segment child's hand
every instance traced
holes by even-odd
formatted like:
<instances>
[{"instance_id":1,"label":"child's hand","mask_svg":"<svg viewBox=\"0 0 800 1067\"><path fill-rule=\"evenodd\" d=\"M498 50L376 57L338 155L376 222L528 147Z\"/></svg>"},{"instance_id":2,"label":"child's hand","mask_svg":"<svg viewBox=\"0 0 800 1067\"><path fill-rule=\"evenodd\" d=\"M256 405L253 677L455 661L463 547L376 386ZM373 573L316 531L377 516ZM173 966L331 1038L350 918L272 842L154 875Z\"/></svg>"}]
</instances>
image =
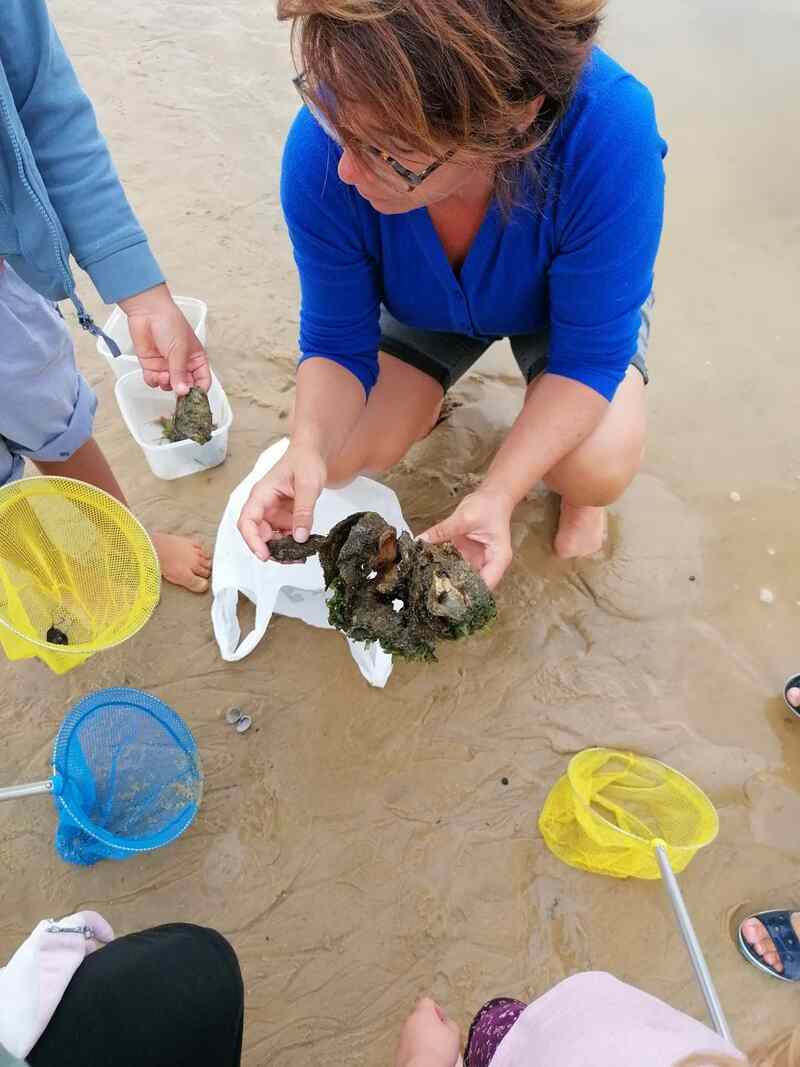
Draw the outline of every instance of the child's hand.
<instances>
[{"instance_id":1,"label":"child's hand","mask_svg":"<svg viewBox=\"0 0 800 1067\"><path fill-rule=\"evenodd\" d=\"M129 331L143 371L145 382L152 387L175 391L179 395L186 394L193 385L207 392L211 384L210 370L206 353L188 322L174 301L166 285L162 284L121 302L120 305L128 318Z\"/></svg>"},{"instance_id":2,"label":"child's hand","mask_svg":"<svg viewBox=\"0 0 800 1067\"><path fill-rule=\"evenodd\" d=\"M414 1011L405 1022L401 1031L394 1067L455 1067L460 1058L460 1032L457 1024L448 1018L431 998L423 998L418 1003Z\"/></svg>"}]
</instances>

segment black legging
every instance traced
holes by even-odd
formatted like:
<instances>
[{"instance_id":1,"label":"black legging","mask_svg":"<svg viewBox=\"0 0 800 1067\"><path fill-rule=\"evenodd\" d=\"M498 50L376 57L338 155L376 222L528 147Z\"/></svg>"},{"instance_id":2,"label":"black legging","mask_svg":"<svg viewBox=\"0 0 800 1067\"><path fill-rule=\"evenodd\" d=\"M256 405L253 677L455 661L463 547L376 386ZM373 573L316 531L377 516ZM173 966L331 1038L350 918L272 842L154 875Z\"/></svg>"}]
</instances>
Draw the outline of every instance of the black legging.
<instances>
[{"instance_id":1,"label":"black legging","mask_svg":"<svg viewBox=\"0 0 800 1067\"><path fill-rule=\"evenodd\" d=\"M48 1026L28 1058L29 1067L197 1067L239 1067L242 1044L244 992L238 961L228 941L213 930L186 924L171 924L122 937L87 957L76 972Z\"/></svg>"}]
</instances>

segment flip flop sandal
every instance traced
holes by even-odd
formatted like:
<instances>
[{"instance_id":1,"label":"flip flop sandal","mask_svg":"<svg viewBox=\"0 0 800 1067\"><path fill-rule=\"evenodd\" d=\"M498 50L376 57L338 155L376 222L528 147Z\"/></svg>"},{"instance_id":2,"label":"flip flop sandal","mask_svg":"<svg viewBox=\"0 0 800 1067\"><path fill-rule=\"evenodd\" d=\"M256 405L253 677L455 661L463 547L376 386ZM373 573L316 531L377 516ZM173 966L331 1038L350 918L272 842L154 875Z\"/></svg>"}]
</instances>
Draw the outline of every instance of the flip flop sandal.
<instances>
[{"instance_id":1,"label":"flip flop sandal","mask_svg":"<svg viewBox=\"0 0 800 1067\"><path fill-rule=\"evenodd\" d=\"M792 688L800 688L800 675L796 674L786 679L783 690L783 695L784 701L787 707L795 716L800 717L800 708L792 705L788 699L787 692Z\"/></svg>"},{"instance_id":2,"label":"flip flop sandal","mask_svg":"<svg viewBox=\"0 0 800 1067\"><path fill-rule=\"evenodd\" d=\"M743 934L742 927L747 918L739 925L737 939L739 948L746 960L763 972L770 976L786 982L800 982L800 942L791 923L791 910L769 910L748 917L757 919L762 923L773 942L783 965L784 971L780 973L762 959L753 946L748 943Z\"/></svg>"}]
</instances>

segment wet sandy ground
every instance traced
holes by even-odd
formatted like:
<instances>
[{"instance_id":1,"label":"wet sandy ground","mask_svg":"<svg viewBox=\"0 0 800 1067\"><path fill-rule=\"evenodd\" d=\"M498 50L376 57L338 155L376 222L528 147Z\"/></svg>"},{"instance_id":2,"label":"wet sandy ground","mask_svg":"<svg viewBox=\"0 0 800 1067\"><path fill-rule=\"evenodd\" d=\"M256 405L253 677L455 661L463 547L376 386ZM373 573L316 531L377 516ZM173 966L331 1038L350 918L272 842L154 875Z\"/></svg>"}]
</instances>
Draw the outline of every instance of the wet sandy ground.
<instances>
[{"instance_id":1,"label":"wet sandy ground","mask_svg":"<svg viewBox=\"0 0 800 1067\"><path fill-rule=\"evenodd\" d=\"M136 639L60 679L33 662L2 666L2 782L44 777L53 736L69 706L91 688L128 683L154 692L186 716L201 747L208 780L196 826L176 845L140 859L78 871L58 862L52 847L54 816L47 800L21 801L0 810L0 958L42 917L92 906L121 932L177 918L215 925L232 938L247 985L246 1064L298 1067L312 1058L351 1067L386 1064L401 1019L421 992L432 992L464 1025L490 995L533 997L576 969L606 968L702 1018L703 1006L663 893L657 884L605 880L566 868L547 852L535 826L544 797L573 752L595 743L637 749L668 760L707 789L721 814L720 838L696 858L681 881L738 1039L762 1063L788 1063L788 1032L797 1018L798 993L743 966L728 933L729 917L741 905L800 905L800 728L778 699L784 675L799 668L800 439L796 433L800 342L796 313L800 251L797 33L800 21L793 2L616 0L605 31L609 49L652 86L669 146L669 219L658 272L649 451L644 472L614 512L607 558L575 566L551 558L552 506L536 495L515 516L516 562L500 592L500 619L490 636L445 652L438 667L399 666L383 693L363 685L341 638L278 619L257 651L238 665L222 664L212 637L207 603L167 588L157 617ZM212 538L227 496L285 424L292 379L298 289L278 207L277 176L282 139L294 108L285 35L266 4L144 0L136 6L53 0L52 10L97 107L123 177L176 292L204 297L211 307L209 350L236 411L228 463L216 472L173 483L155 481L116 412L110 375L82 336L79 361L101 397L98 436L143 520ZM522 401L510 360L500 347L456 392L460 408L389 478L416 530L446 512L483 470ZM222 723L223 711L236 703L255 717L255 729L240 737ZM762 586L775 592L774 604L759 601Z\"/></svg>"}]
</instances>

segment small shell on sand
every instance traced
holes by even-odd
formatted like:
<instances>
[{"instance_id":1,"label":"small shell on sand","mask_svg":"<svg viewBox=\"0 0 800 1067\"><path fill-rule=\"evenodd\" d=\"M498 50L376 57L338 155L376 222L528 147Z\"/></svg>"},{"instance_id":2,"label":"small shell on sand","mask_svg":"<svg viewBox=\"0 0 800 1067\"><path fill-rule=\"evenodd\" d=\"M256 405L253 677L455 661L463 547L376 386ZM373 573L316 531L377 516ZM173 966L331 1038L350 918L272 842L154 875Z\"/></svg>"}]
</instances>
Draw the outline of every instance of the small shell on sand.
<instances>
[{"instance_id":1,"label":"small shell on sand","mask_svg":"<svg viewBox=\"0 0 800 1067\"><path fill-rule=\"evenodd\" d=\"M776 549L773 547L768 547L767 549L767 553L771 556L775 556L776 554Z\"/></svg>"},{"instance_id":2,"label":"small shell on sand","mask_svg":"<svg viewBox=\"0 0 800 1067\"><path fill-rule=\"evenodd\" d=\"M729 499L733 502L737 503L741 501L741 495L736 491L731 491L729 494Z\"/></svg>"},{"instance_id":3,"label":"small shell on sand","mask_svg":"<svg viewBox=\"0 0 800 1067\"><path fill-rule=\"evenodd\" d=\"M772 604L775 599L775 595L772 590L765 587L760 589L759 597L760 601L765 604Z\"/></svg>"}]
</instances>

